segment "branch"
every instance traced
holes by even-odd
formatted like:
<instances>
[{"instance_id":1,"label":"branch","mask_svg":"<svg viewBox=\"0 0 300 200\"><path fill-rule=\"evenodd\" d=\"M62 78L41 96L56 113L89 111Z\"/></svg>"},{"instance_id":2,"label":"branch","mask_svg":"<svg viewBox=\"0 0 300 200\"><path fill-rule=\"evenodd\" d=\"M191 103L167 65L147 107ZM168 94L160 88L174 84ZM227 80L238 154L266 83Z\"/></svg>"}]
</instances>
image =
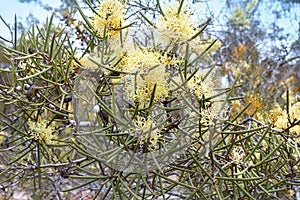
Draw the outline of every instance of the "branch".
<instances>
[{"instance_id":1,"label":"branch","mask_svg":"<svg viewBox=\"0 0 300 200\"><path fill-rule=\"evenodd\" d=\"M39 166L39 168L56 168L65 166L74 165L85 161L89 159L86 157L87 158L83 158L76 160L66 163L52 164L47 164ZM35 166L14 166L9 168L12 170L16 170L20 169L25 170L34 170L38 169L38 166L34 165ZM0 168L0 171L5 170L5 168Z\"/></svg>"}]
</instances>

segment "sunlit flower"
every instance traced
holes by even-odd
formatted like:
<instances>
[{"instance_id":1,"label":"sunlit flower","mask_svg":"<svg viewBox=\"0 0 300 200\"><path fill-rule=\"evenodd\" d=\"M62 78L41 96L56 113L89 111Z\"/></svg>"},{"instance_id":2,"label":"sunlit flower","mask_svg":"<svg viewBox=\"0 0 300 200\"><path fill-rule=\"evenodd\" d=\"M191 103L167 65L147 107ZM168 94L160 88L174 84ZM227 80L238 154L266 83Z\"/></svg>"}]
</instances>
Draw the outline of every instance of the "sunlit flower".
<instances>
[{"instance_id":1,"label":"sunlit flower","mask_svg":"<svg viewBox=\"0 0 300 200\"><path fill-rule=\"evenodd\" d=\"M166 53L164 53L161 57L160 59L163 64L167 66L177 66L183 61L175 57L175 55L169 55Z\"/></svg>"},{"instance_id":2,"label":"sunlit flower","mask_svg":"<svg viewBox=\"0 0 300 200\"><path fill-rule=\"evenodd\" d=\"M295 190L291 189L287 190L286 190L284 194L286 194L284 195L290 199L295 198Z\"/></svg>"},{"instance_id":3,"label":"sunlit flower","mask_svg":"<svg viewBox=\"0 0 300 200\"><path fill-rule=\"evenodd\" d=\"M124 5L120 2L117 0L103 0L98 7L98 13L94 14L93 22L94 28L99 34L99 35L103 37L104 35L104 28L106 31L106 36L109 38L119 33L122 26L124 26L124 21L125 17L124 15L125 9L125 5Z\"/></svg>"},{"instance_id":4,"label":"sunlit flower","mask_svg":"<svg viewBox=\"0 0 300 200\"><path fill-rule=\"evenodd\" d=\"M279 106L271 112L271 121L274 120L274 125L276 129L283 130L287 128L288 128L289 122L289 118L292 124L293 123L299 120L300 120L300 104L299 102L292 105L291 106L289 110L289 116L286 111L282 110ZM300 134L300 127L299 125L295 125L289 130L293 133L295 133Z\"/></svg>"},{"instance_id":5,"label":"sunlit flower","mask_svg":"<svg viewBox=\"0 0 300 200\"><path fill-rule=\"evenodd\" d=\"M296 134L300 137L300 125L295 125L297 126L293 126L290 130L291 132ZM299 139L300 139L300 138L299 138Z\"/></svg>"},{"instance_id":6,"label":"sunlit flower","mask_svg":"<svg viewBox=\"0 0 300 200\"><path fill-rule=\"evenodd\" d=\"M34 122L30 120L26 123L28 124L30 136L35 140L43 141L47 144L51 143L53 138L55 138L55 137L54 133L55 129L54 127L48 124L48 121L44 120L40 122Z\"/></svg>"},{"instance_id":7,"label":"sunlit flower","mask_svg":"<svg viewBox=\"0 0 300 200\"><path fill-rule=\"evenodd\" d=\"M285 91L282 95L281 98L286 100L288 98L289 99L289 103L291 104L295 104L297 101L296 96L294 92L291 92L294 90L290 90L292 91L288 93L288 97L287 98L287 94Z\"/></svg>"},{"instance_id":8,"label":"sunlit flower","mask_svg":"<svg viewBox=\"0 0 300 200\"><path fill-rule=\"evenodd\" d=\"M290 117L292 122L295 121L300 120L300 102L297 102L297 103L293 105L290 109Z\"/></svg>"},{"instance_id":9,"label":"sunlit flower","mask_svg":"<svg viewBox=\"0 0 300 200\"><path fill-rule=\"evenodd\" d=\"M275 123L280 115L284 112L283 111L279 104L277 103L275 103L274 106L274 108L269 112L268 117L272 123Z\"/></svg>"}]
</instances>

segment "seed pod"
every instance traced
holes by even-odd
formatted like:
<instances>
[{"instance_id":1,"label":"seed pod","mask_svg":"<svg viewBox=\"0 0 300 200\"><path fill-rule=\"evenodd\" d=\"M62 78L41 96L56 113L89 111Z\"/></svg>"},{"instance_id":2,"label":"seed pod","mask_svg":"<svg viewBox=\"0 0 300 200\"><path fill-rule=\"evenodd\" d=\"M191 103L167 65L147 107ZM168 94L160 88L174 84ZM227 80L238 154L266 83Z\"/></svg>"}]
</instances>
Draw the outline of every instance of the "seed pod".
<instances>
[{"instance_id":1,"label":"seed pod","mask_svg":"<svg viewBox=\"0 0 300 200\"><path fill-rule=\"evenodd\" d=\"M28 52L31 54L33 54L37 52L37 50L31 47L28 49Z\"/></svg>"},{"instance_id":2,"label":"seed pod","mask_svg":"<svg viewBox=\"0 0 300 200\"><path fill-rule=\"evenodd\" d=\"M34 84L32 85L31 85L29 89L27 91L26 96L28 99L29 100L30 100L37 94L38 90L35 84Z\"/></svg>"},{"instance_id":3,"label":"seed pod","mask_svg":"<svg viewBox=\"0 0 300 200\"><path fill-rule=\"evenodd\" d=\"M72 96L70 95L66 95L66 97L64 99L64 103L68 103L72 101Z\"/></svg>"}]
</instances>

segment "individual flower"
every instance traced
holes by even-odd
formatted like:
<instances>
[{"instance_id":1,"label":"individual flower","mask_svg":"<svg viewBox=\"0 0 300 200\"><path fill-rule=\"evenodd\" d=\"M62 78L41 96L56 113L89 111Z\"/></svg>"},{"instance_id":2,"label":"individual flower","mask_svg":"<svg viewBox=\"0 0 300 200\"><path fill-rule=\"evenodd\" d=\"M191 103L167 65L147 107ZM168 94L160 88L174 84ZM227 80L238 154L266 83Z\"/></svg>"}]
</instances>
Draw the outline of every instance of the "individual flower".
<instances>
[{"instance_id":1,"label":"individual flower","mask_svg":"<svg viewBox=\"0 0 300 200\"><path fill-rule=\"evenodd\" d=\"M45 120L38 122L34 122L30 120L27 122L28 128L29 126L29 131L31 138L38 141L42 141L48 144L52 143L51 139L55 138L54 131L55 133L55 128L47 123L50 123L46 120Z\"/></svg>"},{"instance_id":2,"label":"individual flower","mask_svg":"<svg viewBox=\"0 0 300 200\"><path fill-rule=\"evenodd\" d=\"M124 26L125 16L124 14L126 6L117 0L103 0L98 7L98 13L95 13L93 19L93 24L94 28L102 38L104 35L104 30L106 31L106 35L108 39L114 36L120 32L120 27Z\"/></svg>"}]
</instances>

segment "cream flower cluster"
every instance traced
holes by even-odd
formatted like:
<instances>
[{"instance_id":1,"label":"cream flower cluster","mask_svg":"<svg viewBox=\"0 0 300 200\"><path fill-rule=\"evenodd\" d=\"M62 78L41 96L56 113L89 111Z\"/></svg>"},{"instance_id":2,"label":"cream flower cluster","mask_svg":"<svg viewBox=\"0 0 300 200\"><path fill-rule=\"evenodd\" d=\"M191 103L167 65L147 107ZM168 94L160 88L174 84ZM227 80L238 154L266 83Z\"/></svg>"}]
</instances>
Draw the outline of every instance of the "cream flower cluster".
<instances>
[{"instance_id":1,"label":"cream flower cluster","mask_svg":"<svg viewBox=\"0 0 300 200\"><path fill-rule=\"evenodd\" d=\"M187 83L188 88L190 89L192 93L196 95L199 99L208 98L212 96L214 92L213 90L214 86L211 78L212 78L213 75L211 73L204 81L204 77L207 72L207 70L199 70ZM209 80L211 81L208 81Z\"/></svg>"},{"instance_id":2,"label":"cream flower cluster","mask_svg":"<svg viewBox=\"0 0 300 200\"><path fill-rule=\"evenodd\" d=\"M40 122L34 122L30 120L27 122L29 129L30 134L32 138L32 139L45 142L47 144L48 144L52 143L51 139L55 138L55 135L52 133L56 130L50 125L47 124L49 123L45 120L44 120Z\"/></svg>"},{"instance_id":3,"label":"cream flower cluster","mask_svg":"<svg viewBox=\"0 0 300 200\"><path fill-rule=\"evenodd\" d=\"M214 97L218 94L215 88L214 82L211 80L214 80L214 74L212 71L204 80L204 76L208 73L208 70L200 70L187 82L187 86L191 93L195 95L196 96L198 100L203 100L210 99L209 101L205 101L202 109L201 110L201 116L202 114L201 122L206 125L208 125L213 122L214 119L221 119L222 117L222 101L223 97L222 96Z\"/></svg>"},{"instance_id":4,"label":"cream flower cluster","mask_svg":"<svg viewBox=\"0 0 300 200\"><path fill-rule=\"evenodd\" d=\"M168 74L165 67L160 60L161 55L158 53L145 50L142 51L141 50L128 52L127 54L123 59L119 66L120 69L129 73L131 73L123 77L123 80L125 84L125 88L124 89L128 99L133 101L137 101L142 104L148 103L151 98L152 92L155 86L154 102L165 99L168 95Z\"/></svg>"},{"instance_id":5,"label":"cream flower cluster","mask_svg":"<svg viewBox=\"0 0 300 200\"><path fill-rule=\"evenodd\" d=\"M158 141L162 136L159 132L159 130L156 126L155 122L150 118L152 117L146 117L148 118L137 116L137 119L133 121L136 125L136 133L140 136L139 138L141 142L149 142L150 145L148 146L153 149L158 142Z\"/></svg>"},{"instance_id":6,"label":"cream flower cluster","mask_svg":"<svg viewBox=\"0 0 300 200\"><path fill-rule=\"evenodd\" d=\"M289 110L289 114L288 116L287 112L281 111L283 112L278 112L278 109L277 112L278 113L280 113L280 115L278 115L275 121L274 125L276 129L283 130L287 128L288 128L289 124L289 118L292 123L293 123L300 120L300 102L298 102L291 106ZM289 130L293 133L300 134L300 125L295 125Z\"/></svg>"},{"instance_id":7,"label":"cream flower cluster","mask_svg":"<svg viewBox=\"0 0 300 200\"><path fill-rule=\"evenodd\" d=\"M95 13L93 19L93 24L94 28L99 34L102 38L104 35L104 28L106 31L106 35L109 39L110 38L114 36L120 32L120 28L124 25L125 15L124 15L126 7L122 3L117 0L103 0L98 7L98 13Z\"/></svg>"},{"instance_id":8,"label":"cream flower cluster","mask_svg":"<svg viewBox=\"0 0 300 200\"><path fill-rule=\"evenodd\" d=\"M183 7L180 13L178 15L178 6L172 5L174 4L169 4L164 12L164 16L162 15L159 16L156 26L160 34L160 37L163 38L168 39L167 43L171 42L171 41L175 43L182 42L183 42L190 38L197 33L198 29L194 25L193 20L192 22L191 18L193 14L191 10L186 7L188 6L183 6Z\"/></svg>"},{"instance_id":9,"label":"cream flower cluster","mask_svg":"<svg viewBox=\"0 0 300 200\"><path fill-rule=\"evenodd\" d=\"M275 107L271 112L269 116L276 129L281 130L288 128L289 124L289 118L292 123L297 121L300 120L300 102L298 102L291 106L289 110L289 116L286 111L285 111L277 105ZM300 134L300 125L295 125L297 126L294 126L289 130L293 133Z\"/></svg>"},{"instance_id":10,"label":"cream flower cluster","mask_svg":"<svg viewBox=\"0 0 300 200\"><path fill-rule=\"evenodd\" d=\"M186 50L182 45L185 44L189 44L190 50L196 54L191 56L191 58L197 55L202 52L210 53L220 48L222 44L219 40L216 41L209 36L202 33L200 35L200 31L203 27L198 26L202 23L200 23L196 13L195 9L193 9L191 4L184 2L181 8L180 13L179 11L180 3L172 1L171 2L162 4L166 7L158 18L155 24L157 36L157 41L164 46L170 47L173 52L180 51L180 53L184 55ZM208 54L205 54L203 58L207 60L209 59ZM210 45L214 42L213 46Z\"/></svg>"}]
</instances>

